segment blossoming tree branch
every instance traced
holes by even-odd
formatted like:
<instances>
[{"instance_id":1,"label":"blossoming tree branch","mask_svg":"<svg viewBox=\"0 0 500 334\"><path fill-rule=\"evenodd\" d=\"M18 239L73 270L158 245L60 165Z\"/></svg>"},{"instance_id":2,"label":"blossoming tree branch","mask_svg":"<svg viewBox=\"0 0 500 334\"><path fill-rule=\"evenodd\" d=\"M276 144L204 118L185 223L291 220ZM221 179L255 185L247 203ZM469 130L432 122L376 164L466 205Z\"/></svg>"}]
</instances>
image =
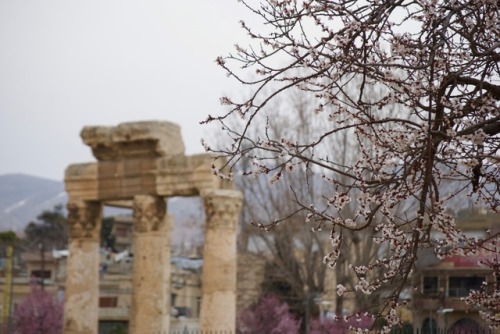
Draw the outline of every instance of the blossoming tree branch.
<instances>
[{"instance_id":1,"label":"blossoming tree branch","mask_svg":"<svg viewBox=\"0 0 500 334\"><path fill-rule=\"evenodd\" d=\"M235 53L217 59L217 64L249 91L246 97L222 97L225 113L206 118L206 123L220 123L228 145L215 146L205 142L205 148L228 160L223 169L213 169L222 178L233 178L235 171L246 177L268 175L271 184L293 177L298 169L328 185L313 203L305 203L296 197L298 211L306 212L306 222L315 230L329 230L332 247L324 262L335 267L345 236L372 229L381 254L366 263L352 263L350 268L358 283L350 289L339 283L338 294L351 290L367 294L384 290L383 304L373 309L388 320L386 330L400 322L394 310L400 303L401 292L412 285L410 279L420 249L431 248L440 259L454 255L474 254L484 249L498 253L499 234L489 234L483 238L469 237L456 228L449 210L465 201L472 201L488 210L499 211L500 157L500 12L498 0L415 1L399 0L382 1L268 0L242 2L261 24L240 23L254 41L248 46L236 45ZM313 100L308 117L317 119L322 126L306 140L288 136L274 137L268 127L281 121L272 101L286 94L305 94ZM498 326L499 299L485 290L476 292L468 298L469 305L482 308L482 314L492 326ZM287 219L286 215L272 221L255 223L269 231ZM346 143L335 138L349 138L350 159L339 159L339 152ZM343 208L356 202L356 212L346 217ZM238 163L243 159L251 159L251 168L241 170ZM498 259L485 263L500 275ZM307 188L309 184L306 179L302 187Z\"/></svg>"}]
</instances>

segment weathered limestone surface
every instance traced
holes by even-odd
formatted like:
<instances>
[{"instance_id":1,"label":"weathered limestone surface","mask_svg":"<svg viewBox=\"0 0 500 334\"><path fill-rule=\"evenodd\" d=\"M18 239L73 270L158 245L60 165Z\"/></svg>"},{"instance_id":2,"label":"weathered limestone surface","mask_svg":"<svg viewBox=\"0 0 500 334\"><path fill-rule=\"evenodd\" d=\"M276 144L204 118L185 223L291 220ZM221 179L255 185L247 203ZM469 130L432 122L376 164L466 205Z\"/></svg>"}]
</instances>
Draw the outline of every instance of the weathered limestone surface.
<instances>
[{"instance_id":1,"label":"weathered limestone surface","mask_svg":"<svg viewBox=\"0 0 500 334\"><path fill-rule=\"evenodd\" d=\"M66 169L65 180L67 192L81 199L88 200L99 200L106 201L110 200L129 199L138 194L155 194L166 197L175 196L197 196L202 190L226 188L231 184L213 176L211 168L213 157L208 154L198 154L200 155L134 159L130 159L115 161L105 161L89 164L73 164Z\"/></svg>"},{"instance_id":2,"label":"weathered limestone surface","mask_svg":"<svg viewBox=\"0 0 500 334\"><path fill-rule=\"evenodd\" d=\"M69 202L68 207L69 237L70 237L69 254L67 265L66 292L66 299L64 313L64 334L96 334L98 329L99 267L99 240L102 208L99 202Z\"/></svg>"},{"instance_id":3,"label":"weathered limestone surface","mask_svg":"<svg viewBox=\"0 0 500 334\"><path fill-rule=\"evenodd\" d=\"M180 132L180 127L173 123L168 122L147 121L139 122L123 123L115 127L91 126L85 127L80 134L85 144L91 147L94 155L99 161L114 161L126 158L172 156L184 154L184 146Z\"/></svg>"},{"instance_id":4,"label":"weathered limestone surface","mask_svg":"<svg viewBox=\"0 0 500 334\"><path fill-rule=\"evenodd\" d=\"M166 205L163 198L155 196L139 195L134 198L134 251L132 289L132 299L129 330L131 334L154 333L165 333L169 331L170 291L169 277L170 273L170 255L169 230L166 221Z\"/></svg>"},{"instance_id":5,"label":"weathered limestone surface","mask_svg":"<svg viewBox=\"0 0 500 334\"><path fill-rule=\"evenodd\" d=\"M235 332L236 306L236 270L237 266L236 255L236 226L242 202L242 195L240 191L226 190L210 190L202 193L205 205L207 216L205 235L203 275L203 293L200 318L200 330L205 331L222 331Z\"/></svg>"}]
</instances>

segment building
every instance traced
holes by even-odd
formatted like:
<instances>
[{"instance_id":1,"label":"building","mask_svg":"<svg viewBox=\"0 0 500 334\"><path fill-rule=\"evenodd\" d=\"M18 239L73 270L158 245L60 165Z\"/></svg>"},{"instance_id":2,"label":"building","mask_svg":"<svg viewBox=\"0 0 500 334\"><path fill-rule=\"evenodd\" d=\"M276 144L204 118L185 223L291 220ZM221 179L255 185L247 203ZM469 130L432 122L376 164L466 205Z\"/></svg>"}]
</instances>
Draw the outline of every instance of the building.
<instances>
[{"instance_id":1,"label":"building","mask_svg":"<svg viewBox=\"0 0 500 334\"><path fill-rule=\"evenodd\" d=\"M120 236L117 240L124 251L119 253L114 253L107 249L100 249L99 311L99 334L121 332L126 333L130 316L132 284L132 259L130 250L131 233ZM51 292L58 298L64 298L64 291L66 275L66 262L68 251L41 252L26 252L18 255L14 265L11 298L12 311L24 297L30 294L33 285L43 285L45 290ZM172 267L171 278L171 330L197 330L199 318L202 292L201 287L201 274L203 259L194 251L190 256L173 256L171 260ZM0 269L0 311L3 312L3 303L5 295L5 264ZM131 217L118 217L118 227L130 225Z\"/></svg>"},{"instance_id":2,"label":"building","mask_svg":"<svg viewBox=\"0 0 500 334\"><path fill-rule=\"evenodd\" d=\"M420 328L432 334L437 328L445 328L467 330L485 329L486 325L479 316L478 310L469 310L466 304L460 299L468 295L470 291L480 288L483 282L491 283L500 282L499 277L495 277L493 271L479 262L497 255L484 250L472 256L454 256L439 261L431 249L420 252L416 273L413 278L415 287L412 304L413 322L414 328ZM488 230L492 236L500 230L500 215L480 210L470 211L466 210L458 213L456 221L457 227L470 237L485 237Z\"/></svg>"}]
</instances>

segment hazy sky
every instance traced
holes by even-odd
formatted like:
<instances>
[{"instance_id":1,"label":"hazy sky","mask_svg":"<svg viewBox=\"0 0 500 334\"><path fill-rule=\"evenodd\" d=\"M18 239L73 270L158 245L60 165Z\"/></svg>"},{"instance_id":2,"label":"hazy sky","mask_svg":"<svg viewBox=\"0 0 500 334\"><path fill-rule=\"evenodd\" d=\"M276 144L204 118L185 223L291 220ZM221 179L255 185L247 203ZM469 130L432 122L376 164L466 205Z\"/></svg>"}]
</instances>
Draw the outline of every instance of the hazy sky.
<instances>
[{"instance_id":1,"label":"hazy sky","mask_svg":"<svg viewBox=\"0 0 500 334\"><path fill-rule=\"evenodd\" d=\"M236 0L178 0L1 0L0 8L0 175L10 173L24 173L62 181L65 167L73 163L94 161L89 148L82 143L79 134L84 125L114 125L124 122L140 120L167 120L180 124L188 154L203 152L199 138L205 137L207 128L197 124L209 113L214 114L221 112L219 97L226 91L241 91L241 87L226 77L224 72L214 63L215 58L232 50L235 43L246 38L237 21L243 18L248 19L249 12Z\"/></svg>"}]
</instances>

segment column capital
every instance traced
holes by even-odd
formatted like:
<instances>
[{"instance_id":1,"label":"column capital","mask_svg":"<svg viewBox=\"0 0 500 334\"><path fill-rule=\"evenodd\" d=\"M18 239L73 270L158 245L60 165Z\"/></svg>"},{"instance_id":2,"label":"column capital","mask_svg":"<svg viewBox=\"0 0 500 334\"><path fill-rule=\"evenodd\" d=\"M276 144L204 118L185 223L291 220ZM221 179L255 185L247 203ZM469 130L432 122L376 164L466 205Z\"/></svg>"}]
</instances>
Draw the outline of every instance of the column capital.
<instances>
[{"instance_id":1,"label":"column capital","mask_svg":"<svg viewBox=\"0 0 500 334\"><path fill-rule=\"evenodd\" d=\"M94 240L99 240L100 232L102 206L100 202L80 201L71 201L67 203L68 217L68 234L70 238L84 238Z\"/></svg>"},{"instance_id":2,"label":"column capital","mask_svg":"<svg viewBox=\"0 0 500 334\"><path fill-rule=\"evenodd\" d=\"M140 233L161 231L166 228L165 218L167 206L165 201L162 197L151 195L138 195L134 197L133 207L134 213L134 231Z\"/></svg>"},{"instance_id":3,"label":"column capital","mask_svg":"<svg viewBox=\"0 0 500 334\"><path fill-rule=\"evenodd\" d=\"M207 228L210 229L227 228L234 229L237 221L237 217L240 211L242 204L243 196L241 192L236 190L218 189L208 190L202 192L201 195L204 201L205 210L207 215Z\"/></svg>"}]
</instances>

